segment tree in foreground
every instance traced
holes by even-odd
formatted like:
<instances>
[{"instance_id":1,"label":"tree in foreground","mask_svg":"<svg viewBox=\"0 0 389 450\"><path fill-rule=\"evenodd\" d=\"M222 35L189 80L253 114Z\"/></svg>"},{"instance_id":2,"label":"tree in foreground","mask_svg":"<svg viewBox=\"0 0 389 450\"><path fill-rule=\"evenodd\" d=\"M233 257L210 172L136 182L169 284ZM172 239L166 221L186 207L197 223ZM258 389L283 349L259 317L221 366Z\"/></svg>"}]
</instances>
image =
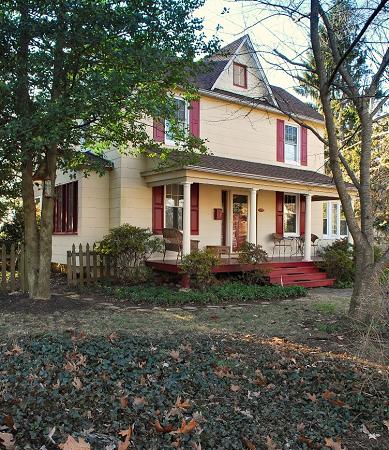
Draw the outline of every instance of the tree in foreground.
<instances>
[{"instance_id":1,"label":"tree in foreground","mask_svg":"<svg viewBox=\"0 0 389 450\"><path fill-rule=\"evenodd\" d=\"M346 218L348 227L354 241L356 258L356 272L349 314L363 318L382 306L379 285L380 274L389 263L389 247L386 243L381 256L377 258L374 251L375 219L373 204L372 176L377 172L376 165L380 165L381 155L376 155L373 161L374 131L378 121L382 126L382 111L388 99L388 73L389 57L387 28L385 22L389 12L387 0L359 2L349 0L342 13L342 3L333 0L287 1L257 0L260 22L276 12L289 18L294 27L298 27L298 31L305 34L309 43L305 49L280 40L279 48L270 50L274 65L292 77L297 85L303 84L306 90L320 101L320 108L324 116L326 133L325 138L314 128L292 114L288 114L298 123L307 127L325 144L329 156L328 161ZM347 184L350 180L358 194L360 210L357 218ZM352 165L346 153L351 148L353 152ZM295 48L295 54L290 53Z\"/></svg>"},{"instance_id":2,"label":"tree in foreground","mask_svg":"<svg viewBox=\"0 0 389 450\"><path fill-rule=\"evenodd\" d=\"M189 80L198 69L194 61L197 55L210 52L216 42L204 43L201 20L192 17L194 10L203 4L202 0L41 0L3 0L0 5L0 150L4 169L10 174L11 169L20 174L24 214L28 290L31 297L45 299L50 297L49 284L52 240L54 189L57 169L75 168L86 156L80 150L79 144L98 152L113 147L123 152L129 151L157 156L164 162L168 159L168 152L152 141L147 129L149 117L167 117L174 123L175 112L172 91L179 88L189 100L196 94ZM172 126L180 143L179 148L184 159L205 151L204 142L186 134ZM38 229L34 196L34 182L43 183L43 196L40 225Z\"/></svg>"}]
</instances>

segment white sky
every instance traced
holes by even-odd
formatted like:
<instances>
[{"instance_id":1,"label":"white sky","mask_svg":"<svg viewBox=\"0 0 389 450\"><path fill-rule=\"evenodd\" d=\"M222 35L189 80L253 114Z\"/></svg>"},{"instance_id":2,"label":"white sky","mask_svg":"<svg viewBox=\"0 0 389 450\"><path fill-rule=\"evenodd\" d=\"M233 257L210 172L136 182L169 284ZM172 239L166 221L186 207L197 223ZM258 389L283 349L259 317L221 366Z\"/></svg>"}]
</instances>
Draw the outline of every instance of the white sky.
<instances>
[{"instance_id":1,"label":"white sky","mask_svg":"<svg viewBox=\"0 0 389 450\"><path fill-rule=\"evenodd\" d=\"M222 40L224 45L247 33L249 34L254 45L259 52L258 56L270 83L283 87L293 92L294 81L281 70L271 66L266 60L276 61L267 53L276 48L291 57L307 48L308 44L306 37L298 26L293 23L290 19L282 16L274 16L258 22L266 16L266 12L260 10L259 5L249 1L243 2L236 2L232 0L206 0L205 5L197 11L196 16L204 18L204 31L209 39L215 34ZM222 14L224 7L230 11ZM219 24L221 30L217 30Z\"/></svg>"}]
</instances>

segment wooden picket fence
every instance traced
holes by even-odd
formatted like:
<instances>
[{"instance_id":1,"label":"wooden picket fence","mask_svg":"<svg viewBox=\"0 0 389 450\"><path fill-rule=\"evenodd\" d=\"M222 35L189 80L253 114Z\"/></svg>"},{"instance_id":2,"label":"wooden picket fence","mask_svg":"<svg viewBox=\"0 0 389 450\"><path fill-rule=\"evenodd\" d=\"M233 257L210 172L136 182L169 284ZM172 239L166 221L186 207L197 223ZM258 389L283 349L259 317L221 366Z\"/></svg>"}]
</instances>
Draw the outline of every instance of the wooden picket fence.
<instances>
[{"instance_id":1,"label":"wooden picket fence","mask_svg":"<svg viewBox=\"0 0 389 450\"><path fill-rule=\"evenodd\" d=\"M24 245L22 244L18 245L12 244L8 253L4 243L1 247L0 263L1 265L1 287L2 289L14 291L18 289L24 292L26 287L25 276L25 258Z\"/></svg>"},{"instance_id":2,"label":"wooden picket fence","mask_svg":"<svg viewBox=\"0 0 389 450\"><path fill-rule=\"evenodd\" d=\"M117 279L117 267L113 258L107 255L102 255L96 251L96 244L93 244L92 249L91 249L89 244L87 243L84 249L81 243L76 251L75 243L72 246L72 250L67 252L67 281L69 286L82 286L94 283L100 280Z\"/></svg>"}]
</instances>

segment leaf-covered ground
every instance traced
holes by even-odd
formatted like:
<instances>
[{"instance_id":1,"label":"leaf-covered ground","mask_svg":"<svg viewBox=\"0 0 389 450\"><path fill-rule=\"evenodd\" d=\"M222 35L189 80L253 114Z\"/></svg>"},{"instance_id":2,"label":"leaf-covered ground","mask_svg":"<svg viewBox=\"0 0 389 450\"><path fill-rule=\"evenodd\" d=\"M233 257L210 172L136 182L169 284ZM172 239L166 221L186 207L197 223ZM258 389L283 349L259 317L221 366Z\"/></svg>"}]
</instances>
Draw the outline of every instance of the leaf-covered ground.
<instances>
[{"instance_id":1,"label":"leaf-covered ground","mask_svg":"<svg viewBox=\"0 0 389 450\"><path fill-rule=\"evenodd\" d=\"M242 334L168 334L154 338L113 334L106 336L92 336L73 332L21 338L0 346L0 423L3 433L12 432L17 448L55 449L70 435L77 439L82 436L94 449L117 448L126 439L119 432L130 429L128 442L118 448L155 449L284 449L329 448L338 449L389 448L389 394L384 371L340 356L332 356L288 343L279 339L268 341Z\"/></svg>"}]
</instances>

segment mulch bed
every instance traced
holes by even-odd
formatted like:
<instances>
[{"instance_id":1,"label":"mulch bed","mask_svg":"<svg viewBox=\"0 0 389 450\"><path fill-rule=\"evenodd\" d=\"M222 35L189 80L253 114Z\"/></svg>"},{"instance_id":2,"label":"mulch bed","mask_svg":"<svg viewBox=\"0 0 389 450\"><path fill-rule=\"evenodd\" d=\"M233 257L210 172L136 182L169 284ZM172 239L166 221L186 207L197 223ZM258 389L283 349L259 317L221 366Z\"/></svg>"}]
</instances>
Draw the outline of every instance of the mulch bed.
<instances>
[{"instance_id":1,"label":"mulch bed","mask_svg":"<svg viewBox=\"0 0 389 450\"><path fill-rule=\"evenodd\" d=\"M247 336L170 335L161 340L142 337L113 335L90 338L83 333L23 338L16 342L0 346L0 432L12 434L19 448L55 449L71 435L77 439L82 436L95 449L114 448L126 438L118 433L127 429L128 448L145 449L307 449L389 449L389 412L389 391L385 371L371 365L351 360L341 355L328 355L280 340L266 341Z\"/></svg>"}]
</instances>

